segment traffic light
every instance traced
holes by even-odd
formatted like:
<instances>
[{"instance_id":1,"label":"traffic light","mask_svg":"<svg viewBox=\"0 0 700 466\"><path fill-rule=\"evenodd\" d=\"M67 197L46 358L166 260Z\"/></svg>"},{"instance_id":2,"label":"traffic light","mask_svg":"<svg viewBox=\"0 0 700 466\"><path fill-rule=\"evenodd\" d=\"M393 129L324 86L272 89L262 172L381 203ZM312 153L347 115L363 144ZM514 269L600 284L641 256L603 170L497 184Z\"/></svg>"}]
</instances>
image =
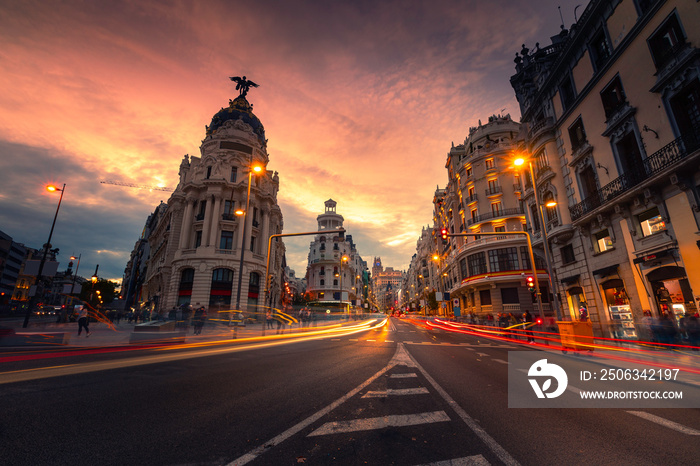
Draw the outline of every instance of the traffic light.
<instances>
[{"instance_id":1,"label":"traffic light","mask_svg":"<svg viewBox=\"0 0 700 466\"><path fill-rule=\"evenodd\" d=\"M440 231L443 245L447 245L448 243L448 230L444 228Z\"/></svg>"},{"instance_id":2,"label":"traffic light","mask_svg":"<svg viewBox=\"0 0 700 466\"><path fill-rule=\"evenodd\" d=\"M538 317L536 320L536 324L538 325L542 325L543 322L542 318Z\"/></svg>"},{"instance_id":3,"label":"traffic light","mask_svg":"<svg viewBox=\"0 0 700 466\"><path fill-rule=\"evenodd\" d=\"M536 293L536 289L534 280L535 280L533 276L527 276L526 279L526 286L530 292L534 294Z\"/></svg>"}]
</instances>

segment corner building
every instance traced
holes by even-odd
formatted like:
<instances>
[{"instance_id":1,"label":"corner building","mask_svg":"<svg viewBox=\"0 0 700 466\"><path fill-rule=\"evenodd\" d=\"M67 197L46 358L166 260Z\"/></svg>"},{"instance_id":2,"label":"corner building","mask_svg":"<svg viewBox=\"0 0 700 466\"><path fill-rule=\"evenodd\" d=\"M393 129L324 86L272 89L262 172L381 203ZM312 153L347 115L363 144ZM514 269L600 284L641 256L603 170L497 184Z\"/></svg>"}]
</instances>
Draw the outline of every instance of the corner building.
<instances>
[{"instance_id":1,"label":"corner building","mask_svg":"<svg viewBox=\"0 0 700 466\"><path fill-rule=\"evenodd\" d=\"M269 159L263 124L253 113L251 104L241 95L214 115L200 147L201 157L185 155L179 167L179 183L165 206L161 208L148 238L150 249L140 300L149 302L156 312L166 312L176 306L199 303L209 308L210 313L233 309L240 292L240 309L251 314L263 311L259 306L279 304L278 291L283 290L283 272L275 273L283 264L284 246L281 241L274 241L270 261L270 274L275 276L267 302L263 301L267 248L270 235L282 233L283 219L277 200L279 182L278 173L265 170L260 174L248 173L253 165L267 166ZM235 214L238 209L245 210L250 178L250 204L246 217L245 238L243 234L243 217ZM243 251L244 263L241 271L240 262ZM238 290L239 273L241 286Z\"/></svg>"},{"instance_id":2,"label":"corner building","mask_svg":"<svg viewBox=\"0 0 700 466\"><path fill-rule=\"evenodd\" d=\"M521 108L525 150L531 154L537 168L535 175L539 193L549 193L558 203L556 214L543 225L529 223L535 234L546 227L556 275L555 282L565 316L576 317L579 305L586 304L596 334L621 338L651 338L644 314L657 319L670 318L677 326L684 315L697 312L700 295L700 253L698 239L700 220L700 57L700 18L697 1L591 0L576 24L552 37L551 45L521 50L516 56L516 74L510 78ZM533 204L532 190L524 194L527 204Z\"/></svg>"}]
</instances>

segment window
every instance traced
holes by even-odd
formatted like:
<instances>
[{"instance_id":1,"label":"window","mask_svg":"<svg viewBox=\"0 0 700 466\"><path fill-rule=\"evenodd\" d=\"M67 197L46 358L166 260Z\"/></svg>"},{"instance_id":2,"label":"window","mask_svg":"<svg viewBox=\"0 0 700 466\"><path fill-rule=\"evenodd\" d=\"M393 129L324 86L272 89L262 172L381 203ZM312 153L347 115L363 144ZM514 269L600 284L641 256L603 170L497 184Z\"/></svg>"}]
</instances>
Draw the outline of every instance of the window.
<instances>
[{"instance_id":1,"label":"window","mask_svg":"<svg viewBox=\"0 0 700 466\"><path fill-rule=\"evenodd\" d=\"M469 275L472 276L487 273L486 257L484 252L480 252L467 257L469 269Z\"/></svg>"},{"instance_id":2,"label":"window","mask_svg":"<svg viewBox=\"0 0 700 466\"><path fill-rule=\"evenodd\" d=\"M610 250L614 248L610 234L608 228L593 235L595 243L594 247L597 253L604 252Z\"/></svg>"},{"instance_id":3,"label":"window","mask_svg":"<svg viewBox=\"0 0 700 466\"><path fill-rule=\"evenodd\" d=\"M485 162L485 166L486 170L490 170L495 168L494 159L487 159Z\"/></svg>"},{"instance_id":4,"label":"window","mask_svg":"<svg viewBox=\"0 0 700 466\"><path fill-rule=\"evenodd\" d=\"M475 223L477 218L477 209L472 209L470 213L471 213L471 218L473 223Z\"/></svg>"},{"instance_id":5,"label":"window","mask_svg":"<svg viewBox=\"0 0 700 466\"><path fill-rule=\"evenodd\" d=\"M492 180L488 180L488 187L487 194L496 194L501 192L501 188L498 184L498 180L496 179L490 179Z\"/></svg>"},{"instance_id":6,"label":"window","mask_svg":"<svg viewBox=\"0 0 700 466\"><path fill-rule=\"evenodd\" d=\"M562 259L563 264L570 264L576 262L575 254L574 252L573 245L569 244L561 248L560 251Z\"/></svg>"},{"instance_id":7,"label":"window","mask_svg":"<svg viewBox=\"0 0 700 466\"><path fill-rule=\"evenodd\" d=\"M573 82L570 75L567 75L560 86L560 93L562 104L565 111L572 105L575 99L575 92Z\"/></svg>"},{"instance_id":8,"label":"window","mask_svg":"<svg viewBox=\"0 0 700 466\"><path fill-rule=\"evenodd\" d=\"M195 232L195 235L194 248L197 248L201 246L202 235L202 231L200 230L199 230Z\"/></svg>"},{"instance_id":9,"label":"window","mask_svg":"<svg viewBox=\"0 0 700 466\"><path fill-rule=\"evenodd\" d=\"M322 279L320 281L320 286L325 286L325 281L326 280Z\"/></svg>"},{"instance_id":10,"label":"window","mask_svg":"<svg viewBox=\"0 0 700 466\"><path fill-rule=\"evenodd\" d=\"M232 249L233 243L233 232L231 231L222 231L221 234L219 249L228 249L228 250Z\"/></svg>"},{"instance_id":11,"label":"window","mask_svg":"<svg viewBox=\"0 0 700 466\"><path fill-rule=\"evenodd\" d=\"M601 68L610 56L610 50L606 36L605 31L601 29L594 37L589 46L591 57L596 71L600 70Z\"/></svg>"},{"instance_id":12,"label":"window","mask_svg":"<svg viewBox=\"0 0 700 466\"><path fill-rule=\"evenodd\" d=\"M678 17L674 11L668 18L648 40L648 45L650 49L652 57L657 69L663 67L685 44L685 35L681 27Z\"/></svg>"},{"instance_id":13,"label":"window","mask_svg":"<svg viewBox=\"0 0 700 466\"><path fill-rule=\"evenodd\" d=\"M336 279L333 280L333 285L336 286L338 286L338 280Z\"/></svg>"},{"instance_id":14,"label":"window","mask_svg":"<svg viewBox=\"0 0 700 466\"><path fill-rule=\"evenodd\" d=\"M532 226L533 231L540 231L539 217L536 205L531 205L530 208L530 218Z\"/></svg>"},{"instance_id":15,"label":"window","mask_svg":"<svg viewBox=\"0 0 700 466\"><path fill-rule=\"evenodd\" d=\"M495 227L494 231L497 232L506 232L505 226L497 226L499 227Z\"/></svg>"},{"instance_id":16,"label":"window","mask_svg":"<svg viewBox=\"0 0 700 466\"><path fill-rule=\"evenodd\" d=\"M518 288L501 288L501 299L503 304L519 304L519 299Z\"/></svg>"},{"instance_id":17,"label":"window","mask_svg":"<svg viewBox=\"0 0 700 466\"><path fill-rule=\"evenodd\" d=\"M606 117L608 119L621 109L626 102L626 96L622 87L621 81L618 74L600 93L605 112Z\"/></svg>"},{"instance_id":18,"label":"window","mask_svg":"<svg viewBox=\"0 0 700 466\"><path fill-rule=\"evenodd\" d=\"M501 211L502 211L500 202L496 202L491 204L491 208L493 216L496 217L501 215Z\"/></svg>"},{"instance_id":19,"label":"window","mask_svg":"<svg viewBox=\"0 0 700 466\"><path fill-rule=\"evenodd\" d=\"M471 177L473 172L472 169L472 167L467 167L466 170L466 175L467 177Z\"/></svg>"},{"instance_id":20,"label":"window","mask_svg":"<svg viewBox=\"0 0 700 466\"><path fill-rule=\"evenodd\" d=\"M468 272L466 259L462 258L459 263L460 267L461 280L462 279L463 280L469 276Z\"/></svg>"},{"instance_id":21,"label":"window","mask_svg":"<svg viewBox=\"0 0 700 466\"><path fill-rule=\"evenodd\" d=\"M234 274L232 270L224 268L213 269L212 276L209 305L210 307L215 306L230 305L232 292L233 278Z\"/></svg>"},{"instance_id":22,"label":"window","mask_svg":"<svg viewBox=\"0 0 700 466\"><path fill-rule=\"evenodd\" d=\"M574 152L583 146L587 140L585 132L581 118L578 118L568 129L569 136L571 143L572 148L572 152Z\"/></svg>"},{"instance_id":23,"label":"window","mask_svg":"<svg viewBox=\"0 0 700 466\"><path fill-rule=\"evenodd\" d=\"M236 167L232 167L230 177L230 182L235 183L237 180L237 169Z\"/></svg>"},{"instance_id":24,"label":"window","mask_svg":"<svg viewBox=\"0 0 700 466\"><path fill-rule=\"evenodd\" d=\"M226 200L224 206L224 210L223 217L221 217L225 220L231 220L235 219L234 215L235 207L235 201L231 200Z\"/></svg>"},{"instance_id":25,"label":"window","mask_svg":"<svg viewBox=\"0 0 700 466\"><path fill-rule=\"evenodd\" d=\"M544 210L546 218L547 224L548 225L556 226L558 223L558 216L556 207L556 203L553 207L548 207L547 204L556 202L555 201L552 193L546 193L543 200L544 202Z\"/></svg>"},{"instance_id":26,"label":"window","mask_svg":"<svg viewBox=\"0 0 700 466\"><path fill-rule=\"evenodd\" d=\"M191 268L187 268L181 271L181 277L178 292L178 306L185 304L189 304L191 299L194 277L195 270Z\"/></svg>"},{"instance_id":27,"label":"window","mask_svg":"<svg viewBox=\"0 0 700 466\"><path fill-rule=\"evenodd\" d=\"M255 236L251 236L250 243L250 250L253 252L255 252L255 242L256 238Z\"/></svg>"},{"instance_id":28,"label":"window","mask_svg":"<svg viewBox=\"0 0 700 466\"><path fill-rule=\"evenodd\" d=\"M475 193L475 188L474 186L470 186L468 189L469 201L473 201L476 200Z\"/></svg>"},{"instance_id":29,"label":"window","mask_svg":"<svg viewBox=\"0 0 700 466\"><path fill-rule=\"evenodd\" d=\"M487 306L492 304L490 290L486 289L488 290L481 290L479 291L481 304L482 306L486 305Z\"/></svg>"},{"instance_id":30,"label":"window","mask_svg":"<svg viewBox=\"0 0 700 466\"><path fill-rule=\"evenodd\" d=\"M321 268L319 274L320 275L325 275L325 266L321 266Z\"/></svg>"},{"instance_id":31,"label":"window","mask_svg":"<svg viewBox=\"0 0 700 466\"><path fill-rule=\"evenodd\" d=\"M212 171L212 167L210 166L208 166L206 172L206 179L209 179L211 175Z\"/></svg>"},{"instance_id":32,"label":"window","mask_svg":"<svg viewBox=\"0 0 700 466\"><path fill-rule=\"evenodd\" d=\"M662 231L666 230L666 226L657 206L639 215L638 218L642 231L642 235L646 237Z\"/></svg>"},{"instance_id":33,"label":"window","mask_svg":"<svg viewBox=\"0 0 700 466\"><path fill-rule=\"evenodd\" d=\"M510 248L505 248L488 251L489 259L489 267L491 272L501 272L506 271L519 270L517 248L514 247Z\"/></svg>"}]
</instances>

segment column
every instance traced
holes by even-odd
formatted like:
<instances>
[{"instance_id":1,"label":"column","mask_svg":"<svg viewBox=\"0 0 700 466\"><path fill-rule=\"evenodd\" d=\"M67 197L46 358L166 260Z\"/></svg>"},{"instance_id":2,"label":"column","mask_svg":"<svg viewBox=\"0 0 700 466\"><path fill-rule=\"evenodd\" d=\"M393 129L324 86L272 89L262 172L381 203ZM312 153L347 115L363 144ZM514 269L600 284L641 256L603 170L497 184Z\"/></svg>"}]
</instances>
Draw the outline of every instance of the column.
<instances>
[{"instance_id":1,"label":"column","mask_svg":"<svg viewBox=\"0 0 700 466\"><path fill-rule=\"evenodd\" d=\"M207 203L206 207L205 216L203 223L202 242L202 246L210 246L209 238L211 227L211 221L213 214L214 208L211 196L206 196L205 198Z\"/></svg>"},{"instance_id":2,"label":"column","mask_svg":"<svg viewBox=\"0 0 700 466\"><path fill-rule=\"evenodd\" d=\"M179 249L186 249L191 247L190 242L190 236L192 228L193 218L193 213L194 199L187 199L181 224L180 238Z\"/></svg>"},{"instance_id":3,"label":"column","mask_svg":"<svg viewBox=\"0 0 700 466\"><path fill-rule=\"evenodd\" d=\"M220 223L219 221L221 213L221 196L216 196L214 201L214 205L212 211L212 216L211 221L210 232L209 245L213 246L218 247L217 236L219 229L218 227Z\"/></svg>"},{"instance_id":4,"label":"column","mask_svg":"<svg viewBox=\"0 0 700 466\"><path fill-rule=\"evenodd\" d=\"M260 217L262 225L262 232L260 240L262 249L261 250L263 254L266 254L270 233L270 227L269 223L271 218L268 211L264 210L261 207L260 212ZM275 257L275 255L271 252L272 257Z\"/></svg>"}]
</instances>

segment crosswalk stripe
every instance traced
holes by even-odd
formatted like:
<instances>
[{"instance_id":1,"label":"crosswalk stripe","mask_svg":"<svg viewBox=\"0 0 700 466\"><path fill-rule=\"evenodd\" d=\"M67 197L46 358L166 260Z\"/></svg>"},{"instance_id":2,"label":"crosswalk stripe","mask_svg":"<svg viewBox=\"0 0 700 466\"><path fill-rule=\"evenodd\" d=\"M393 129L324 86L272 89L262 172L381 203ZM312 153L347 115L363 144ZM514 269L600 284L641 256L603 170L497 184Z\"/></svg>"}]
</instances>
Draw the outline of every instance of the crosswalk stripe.
<instances>
[{"instance_id":1,"label":"crosswalk stripe","mask_svg":"<svg viewBox=\"0 0 700 466\"><path fill-rule=\"evenodd\" d=\"M437 462L426 464L420 466L488 466L491 464L481 455L476 455L467 457L458 458Z\"/></svg>"},{"instance_id":2,"label":"crosswalk stripe","mask_svg":"<svg viewBox=\"0 0 700 466\"><path fill-rule=\"evenodd\" d=\"M393 374L388 377L392 378L410 378L417 377L417 374L415 373L402 373L398 374Z\"/></svg>"},{"instance_id":3,"label":"crosswalk stripe","mask_svg":"<svg viewBox=\"0 0 700 466\"><path fill-rule=\"evenodd\" d=\"M328 422L309 434L309 437L333 434L338 433L345 433L380 429L390 427L400 427L450 421L449 416L443 411L437 411L435 412L430 412L407 415L392 415L380 417L350 420L346 421Z\"/></svg>"},{"instance_id":4,"label":"crosswalk stripe","mask_svg":"<svg viewBox=\"0 0 700 466\"><path fill-rule=\"evenodd\" d=\"M362 398L382 397L391 396L411 395L420 394L425 394L429 393L428 389L424 387L417 387L419 388L396 389L388 389L384 391L368 391Z\"/></svg>"}]
</instances>

